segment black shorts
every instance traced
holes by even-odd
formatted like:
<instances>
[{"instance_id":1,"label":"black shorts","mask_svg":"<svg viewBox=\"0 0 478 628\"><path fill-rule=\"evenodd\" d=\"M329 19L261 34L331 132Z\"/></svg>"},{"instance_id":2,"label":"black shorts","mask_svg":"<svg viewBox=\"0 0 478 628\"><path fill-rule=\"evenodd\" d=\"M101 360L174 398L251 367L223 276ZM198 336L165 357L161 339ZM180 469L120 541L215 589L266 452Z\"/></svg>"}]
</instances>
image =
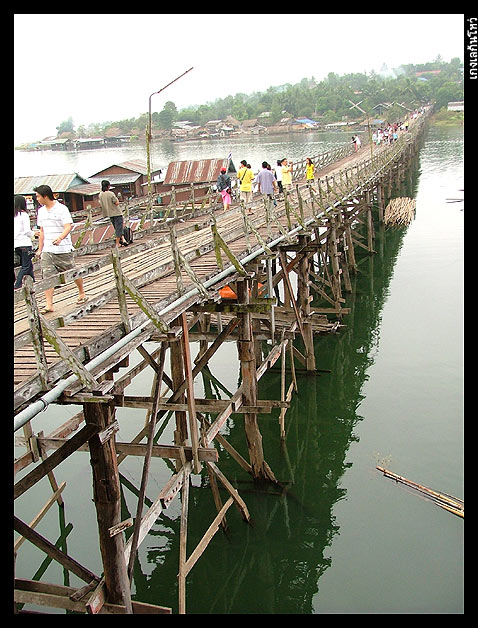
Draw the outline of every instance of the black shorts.
<instances>
[{"instance_id":1,"label":"black shorts","mask_svg":"<svg viewBox=\"0 0 478 628\"><path fill-rule=\"evenodd\" d=\"M110 219L113 225L115 230L115 234L116 238L121 238L123 234L123 216L111 216Z\"/></svg>"}]
</instances>

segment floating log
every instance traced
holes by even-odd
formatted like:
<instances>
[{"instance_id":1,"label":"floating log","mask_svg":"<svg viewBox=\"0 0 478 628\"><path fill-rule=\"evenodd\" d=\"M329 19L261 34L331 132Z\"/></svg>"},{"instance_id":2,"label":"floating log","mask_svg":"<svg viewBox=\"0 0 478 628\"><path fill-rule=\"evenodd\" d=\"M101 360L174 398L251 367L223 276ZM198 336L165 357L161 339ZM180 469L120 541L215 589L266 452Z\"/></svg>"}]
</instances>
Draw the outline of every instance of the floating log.
<instances>
[{"instance_id":1,"label":"floating log","mask_svg":"<svg viewBox=\"0 0 478 628\"><path fill-rule=\"evenodd\" d=\"M458 516L464 518L464 501L458 498L442 493L437 492L427 487L414 482L396 474L380 466L376 466L377 470L381 471L385 476L396 481L404 484L426 495L441 507Z\"/></svg>"}]
</instances>

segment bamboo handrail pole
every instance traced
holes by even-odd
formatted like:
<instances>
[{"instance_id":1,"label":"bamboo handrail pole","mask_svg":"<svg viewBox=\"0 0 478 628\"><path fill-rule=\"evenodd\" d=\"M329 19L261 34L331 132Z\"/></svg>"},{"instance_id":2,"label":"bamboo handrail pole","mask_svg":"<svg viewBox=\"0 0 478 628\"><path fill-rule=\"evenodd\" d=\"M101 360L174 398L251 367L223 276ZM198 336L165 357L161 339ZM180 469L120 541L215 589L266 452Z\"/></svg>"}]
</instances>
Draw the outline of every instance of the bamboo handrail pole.
<instances>
[{"instance_id":1,"label":"bamboo handrail pole","mask_svg":"<svg viewBox=\"0 0 478 628\"><path fill-rule=\"evenodd\" d=\"M447 494L435 491L425 486L412 481L404 477L394 473L380 466L376 466L376 469L382 472L384 476L406 485L426 495L434 500L439 505L443 507L442 504L456 514L464 518L464 502L460 499Z\"/></svg>"}]
</instances>

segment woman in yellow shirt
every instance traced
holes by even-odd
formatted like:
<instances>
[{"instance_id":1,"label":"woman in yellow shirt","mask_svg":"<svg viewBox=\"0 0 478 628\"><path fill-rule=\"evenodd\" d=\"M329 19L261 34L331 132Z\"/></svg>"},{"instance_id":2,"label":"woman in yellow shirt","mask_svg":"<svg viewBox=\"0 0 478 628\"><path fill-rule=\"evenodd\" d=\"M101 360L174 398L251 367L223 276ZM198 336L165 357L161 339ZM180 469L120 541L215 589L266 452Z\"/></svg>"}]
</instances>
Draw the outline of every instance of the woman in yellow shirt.
<instances>
[{"instance_id":1,"label":"woman in yellow shirt","mask_svg":"<svg viewBox=\"0 0 478 628\"><path fill-rule=\"evenodd\" d=\"M306 185L311 186L314 180L314 173L315 167L311 159L312 158L306 158Z\"/></svg>"},{"instance_id":2,"label":"woman in yellow shirt","mask_svg":"<svg viewBox=\"0 0 478 628\"><path fill-rule=\"evenodd\" d=\"M244 201L246 209L248 210L248 215L252 214L252 211L250 209L252 202L252 182L254 179L254 175L251 169L245 160L241 160L241 167L238 172L237 177L240 183L240 200Z\"/></svg>"}]
</instances>

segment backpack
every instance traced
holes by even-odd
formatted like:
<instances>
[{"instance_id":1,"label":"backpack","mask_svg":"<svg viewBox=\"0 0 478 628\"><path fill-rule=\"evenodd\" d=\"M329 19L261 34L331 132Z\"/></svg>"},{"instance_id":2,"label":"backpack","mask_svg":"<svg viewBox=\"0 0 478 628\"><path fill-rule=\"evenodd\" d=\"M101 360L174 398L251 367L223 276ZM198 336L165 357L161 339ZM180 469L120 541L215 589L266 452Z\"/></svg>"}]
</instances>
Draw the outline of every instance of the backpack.
<instances>
[{"instance_id":1,"label":"backpack","mask_svg":"<svg viewBox=\"0 0 478 628\"><path fill-rule=\"evenodd\" d=\"M124 227L123 232L124 239L125 239L128 244L131 244L133 241L133 233L130 227Z\"/></svg>"},{"instance_id":2,"label":"backpack","mask_svg":"<svg viewBox=\"0 0 478 628\"><path fill-rule=\"evenodd\" d=\"M217 181L217 188L219 192L229 187L230 185L230 177L225 174L221 173Z\"/></svg>"}]
</instances>

